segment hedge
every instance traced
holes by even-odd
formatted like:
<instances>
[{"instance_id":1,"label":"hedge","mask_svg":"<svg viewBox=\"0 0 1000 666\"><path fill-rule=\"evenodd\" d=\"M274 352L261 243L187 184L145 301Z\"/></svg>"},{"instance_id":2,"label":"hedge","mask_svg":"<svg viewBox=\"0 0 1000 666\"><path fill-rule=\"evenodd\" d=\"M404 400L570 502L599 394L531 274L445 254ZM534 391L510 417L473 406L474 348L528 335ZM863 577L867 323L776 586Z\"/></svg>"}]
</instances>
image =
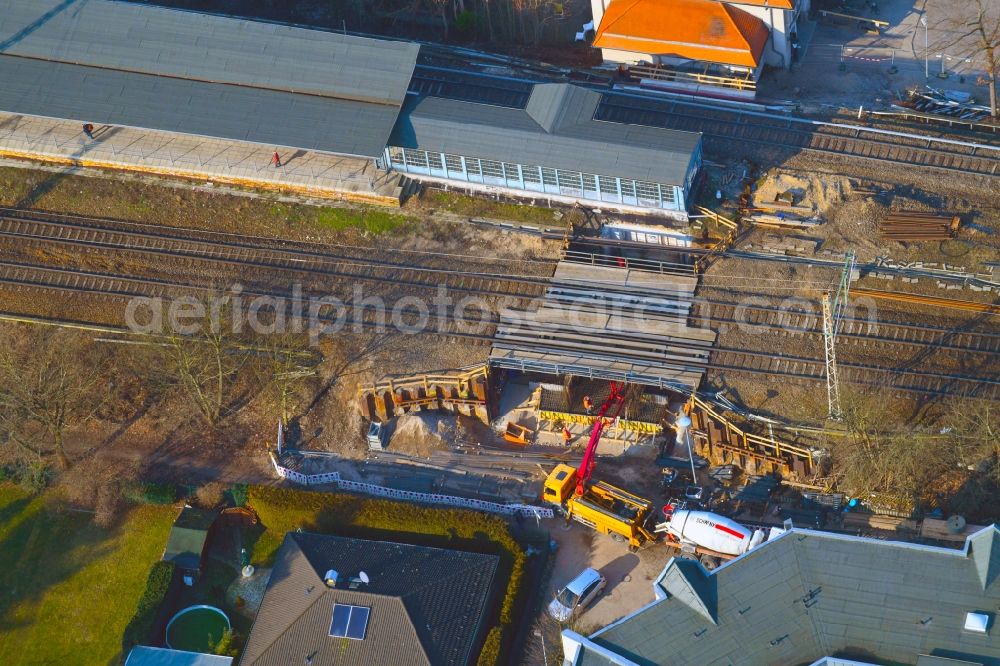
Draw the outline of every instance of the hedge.
<instances>
[{"instance_id":1,"label":"hedge","mask_svg":"<svg viewBox=\"0 0 1000 666\"><path fill-rule=\"evenodd\" d=\"M498 666L500 657L502 628L499 626L495 626L488 633L477 661L477 666Z\"/></svg>"},{"instance_id":2,"label":"hedge","mask_svg":"<svg viewBox=\"0 0 1000 666\"><path fill-rule=\"evenodd\" d=\"M500 626L493 628L487 637L483 652L491 645L490 636L498 643L494 649L498 656L504 626L512 624L525 560L524 553L511 535L507 523L499 517L463 509L437 508L377 498L366 498L348 494L313 492L288 488L255 485L249 487L249 504L256 512L261 522L275 537L300 528L312 529L321 532L347 532L358 537L386 538L384 532L404 533L409 542L439 547L451 544L482 547L486 546L501 558L502 567L511 570L499 615ZM261 547L277 549L281 538L262 538L255 549L255 560Z\"/></svg>"},{"instance_id":3,"label":"hedge","mask_svg":"<svg viewBox=\"0 0 1000 666\"><path fill-rule=\"evenodd\" d=\"M170 483L138 482L133 484L129 484L123 491L123 496L128 500L136 503L155 504L163 505L172 504L177 500L177 489L175 485Z\"/></svg>"},{"instance_id":4,"label":"hedge","mask_svg":"<svg viewBox=\"0 0 1000 666\"><path fill-rule=\"evenodd\" d=\"M174 573L175 565L171 562L158 561L153 564L149 573L145 590L138 603L136 611L123 633L122 644L122 662L126 659L128 654L135 645L149 642L159 610L169 590Z\"/></svg>"}]
</instances>

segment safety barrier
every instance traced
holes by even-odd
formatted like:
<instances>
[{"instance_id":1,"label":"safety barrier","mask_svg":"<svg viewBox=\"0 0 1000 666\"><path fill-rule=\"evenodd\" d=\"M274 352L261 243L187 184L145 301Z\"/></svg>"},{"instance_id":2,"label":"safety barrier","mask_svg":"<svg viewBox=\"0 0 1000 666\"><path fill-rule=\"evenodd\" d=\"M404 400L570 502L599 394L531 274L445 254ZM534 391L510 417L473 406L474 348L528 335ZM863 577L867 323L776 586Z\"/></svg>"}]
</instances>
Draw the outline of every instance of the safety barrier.
<instances>
[{"instance_id":1,"label":"safety barrier","mask_svg":"<svg viewBox=\"0 0 1000 666\"><path fill-rule=\"evenodd\" d=\"M450 506L505 515L513 515L520 514L527 517L550 518L554 515L552 509L538 506L519 504L503 504L468 498L447 495L400 490L376 485L342 479L337 472L309 475L282 467L275 456L271 454L272 463L279 477L307 486L320 484L335 483L338 489L397 500Z\"/></svg>"},{"instance_id":2,"label":"safety barrier","mask_svg":"<svg viewBox=\"0 0 1000 666\"><path fill-rule=\"evenodd\" d=\"M605 419L610 422L610 427L614 429L635 432L642 434L655 435L663 430L661 424L622 419ZM569 422L586 426L592 426L598 417L592 415L578 414L544 410L540 410L538 414L539 418L544 420Z\"/></svg>"}]
</instances>

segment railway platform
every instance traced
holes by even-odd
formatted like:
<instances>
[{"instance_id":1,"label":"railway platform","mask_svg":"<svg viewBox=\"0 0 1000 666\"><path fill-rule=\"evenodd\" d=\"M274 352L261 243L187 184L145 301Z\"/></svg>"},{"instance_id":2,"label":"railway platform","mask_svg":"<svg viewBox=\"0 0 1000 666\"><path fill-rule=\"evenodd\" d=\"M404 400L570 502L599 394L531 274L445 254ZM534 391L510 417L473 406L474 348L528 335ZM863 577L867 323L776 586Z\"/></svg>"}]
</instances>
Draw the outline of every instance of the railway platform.
<instances>
[{"instance_id":1,"label":"railway platform","mask_svg":"<svg viewBox=\"0 0 1000 666\"><path fill-rule=\"evenodd\" d=\"M207 181L262 190L289 192L306 196L393 206L400 205L402 193L401 175L376 169L369 160L313 151L118 126L95 125L90 139L83 131L83 123L36 116L0 112L0 156L59 164L147 173L164 176ZM271 161L276 151L282 165L276 168Z\"/></svg>"}]
</instances>

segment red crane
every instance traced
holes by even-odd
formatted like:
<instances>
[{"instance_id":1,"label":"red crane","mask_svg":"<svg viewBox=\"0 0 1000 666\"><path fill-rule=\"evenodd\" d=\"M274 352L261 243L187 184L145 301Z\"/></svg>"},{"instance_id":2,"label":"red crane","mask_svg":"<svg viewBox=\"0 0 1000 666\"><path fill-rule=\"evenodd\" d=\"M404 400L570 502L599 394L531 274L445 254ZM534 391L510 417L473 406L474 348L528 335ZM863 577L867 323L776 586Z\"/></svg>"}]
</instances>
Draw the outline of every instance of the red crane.
<instances>
[{"instance_id":1,"label":"red crane","mask_svg":"<svg viewBox=\"0 0 1000 666\"><path fill-rule=\"evenodd\" d=\"M602 405L597 415L587 447L577 473L576 496L583 496L586 490L586 485L590 480L595 462L595 453L603 431L609 420L604 417L611 408L615 407L615 413L611 420L617 419L624 405L626 384L613 382L610 384L611 390L609 396Z\"/></svg>"}]
</instances>

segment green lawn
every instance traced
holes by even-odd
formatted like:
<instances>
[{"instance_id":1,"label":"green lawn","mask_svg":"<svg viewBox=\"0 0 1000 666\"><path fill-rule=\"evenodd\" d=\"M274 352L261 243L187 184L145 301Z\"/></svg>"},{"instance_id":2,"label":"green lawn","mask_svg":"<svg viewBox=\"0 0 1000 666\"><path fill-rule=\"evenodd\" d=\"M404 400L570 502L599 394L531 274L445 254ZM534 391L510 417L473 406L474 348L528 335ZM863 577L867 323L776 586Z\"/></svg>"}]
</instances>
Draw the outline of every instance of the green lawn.
<instances>
[{"instance_id":1,"label":"green lawn","mask_svg":"<svg viewBox=\"0 0 1000 666\"><path fill-rule=\"evenodd\" d=\"M136 609L151 565L160 557L177 510L171 506L136 506L113 531L94 527L89 514L64 510L50 493L32 498L14 486L0 484L0 664L84 664L103 666L117 661L123 630Z\"/></svg>"},{"instance_id":2,"label":"green lawn","mask_svg":"<svg viewBox=\"0 0 1000 666\"><path fill-rule=\"evenodd\" d=\"M484 197L474 197L454 192L432 191L426 197L427 204L462 216L500 219L550 227L564 226L564 222L556 221L553 209L509 202L493 201Z\"/></svg>"}]
</instances>

